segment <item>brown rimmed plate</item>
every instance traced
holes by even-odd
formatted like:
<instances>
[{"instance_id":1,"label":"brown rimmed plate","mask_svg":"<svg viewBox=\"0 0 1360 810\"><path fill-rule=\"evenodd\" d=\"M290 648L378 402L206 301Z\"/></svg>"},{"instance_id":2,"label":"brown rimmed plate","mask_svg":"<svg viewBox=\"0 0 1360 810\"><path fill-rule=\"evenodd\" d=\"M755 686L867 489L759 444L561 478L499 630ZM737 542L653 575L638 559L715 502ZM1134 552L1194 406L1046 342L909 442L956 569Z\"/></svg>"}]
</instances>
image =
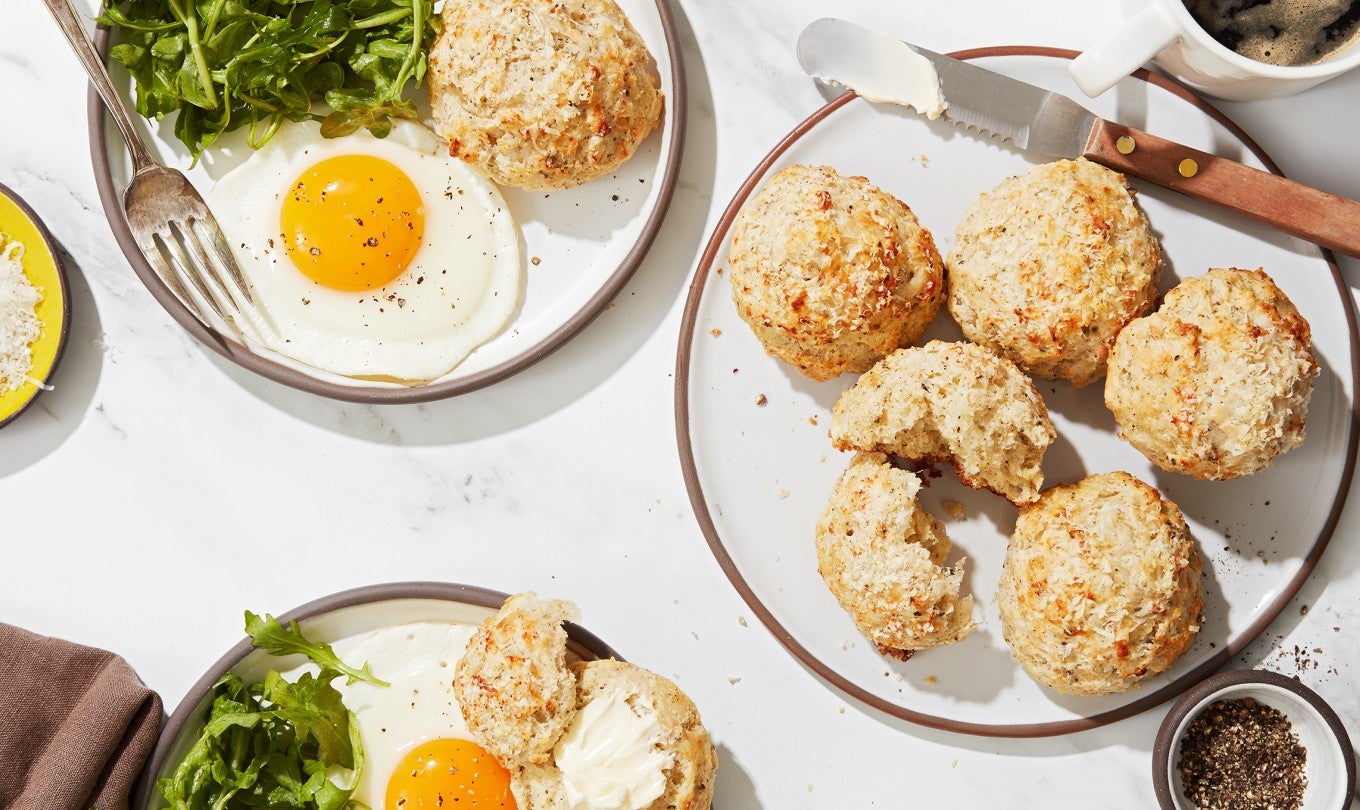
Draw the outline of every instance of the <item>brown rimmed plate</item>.
<instances>
[{"instance_id":1,"label":"brown rimmed plate","mask_svg":"<svg viewBox=\"0 0 1360 810\"><path fill-rule=\"evenodd\" d=\"M666 100L661 125L616 173L571 190L549 192L501 188L523 236L522 251L526 277L524 301L509 325L446 375L422 385L409 385L356 379L317 370L264 350L255 351L223 338L197 321L147 265L131 234L119 200L131 174L124 147L97 96L91 91L88 98L89 133L96 181L105 213L124 256L152 295L182 327L209 348L242 367L280 383L331 398L366 403L410 403L437 400L473 391L511 376L536 363L575 336L608 306L638 268L660 229L678 180L686 122L686 92L682 52L669 0L620 0L620 4L656 59ZM173 116L158 124L146 124L144 139L167 164L184 169L201 192L249 153L243 129L222 137L192 171L187 152L172 135ZM125 99L130 98L131 81L121 66L113 64L110 70ZM106 56L110 43L109 30L101 28L95 35L95 46ZM427 110L424 87L416 91L418 104Z\"/></svg>"},{"instance_id":2,"label":"brown rimmed plate","mask_svg":"<svg viewBox=\"0 0 1360 810\"><path fill-rule=\"evenodd\" d=\"M311 640L333 644L343 659L349 642L374 630L418 621L449 622L476 626L499 610L509 594L474 586L440 582L400 582L361 587L319 598L277 616L284 624L295 620ZM301 656L277 657L253 648L248 638L241 639L216 662L192 686L168 720L136 788L131 808L146 809L166 806L155 786L156 779L169 775L198 737L212 688L223 675L233 671L248 679L259 679L270 669L284 670L301 663ZM578 625L567 623L569 660L622 659L610 646Z\"/></svg>"},{"instance_id":3,"label":"brown rimmed plate","mask_svg":"<svg viewBox=\"0 0 1360 810\"><path fill-rule=\"evenodd\" d=\"M1206 616L1197 644L1169 670L1129 693L1096 698L1062 696L1031 681L1009 655L992 598L1016 511L998 497L962 487L950 470L930 479L921 499L926 509L944 521L958 556L969 558L965 588L976 596L979 627L960 644L919 653L905 664L883 658L858 632L819 578L813 545L814 527L835 481L850 459L829 446L830 408L855 375L818 384L768 356L735 311L723 271L731 223L742 204L774 171L793 163L828 164L845 174L861 174L909 204L946 254L956 225L976 196L1038 161L1027 154L891 106L873 105L848 93L815 112L774 147L739 188L705 247L686 302L677 358L675 397L677 440L690 500L710 548L735 588L769 629L798 660L839 690L892 716L934 728L984 736L1029 737L1074 733L1137 714L1187 689L1252 642L1289 603L1328 544L1350 485L1356 454L1354 398L1358 356L1356 322L1349 294L1331 258L1316 248L1161 189L1137 184L1140 201L1163 242L1167 263L1162 289L1214 266L1265 267L1310 321L1322 369L1311 401L1307 441L1263 473L1233 482L1202 482L1160 471L1117 437L1098 383L1079 390L1065 383L1038 382L1060 435L1044 459L1047 485L1121 468L1154 485L1182 508L1205 561ZM1143 72L1089 104L1100 115L1278 172L1259 146L1212 106L1164 78ZM1004 46L953 54L1022 79L1072 95L1066 66L1074 51ZM954 322L942 311L924 338L963 339Z\"/></svg>"}]
</instances>

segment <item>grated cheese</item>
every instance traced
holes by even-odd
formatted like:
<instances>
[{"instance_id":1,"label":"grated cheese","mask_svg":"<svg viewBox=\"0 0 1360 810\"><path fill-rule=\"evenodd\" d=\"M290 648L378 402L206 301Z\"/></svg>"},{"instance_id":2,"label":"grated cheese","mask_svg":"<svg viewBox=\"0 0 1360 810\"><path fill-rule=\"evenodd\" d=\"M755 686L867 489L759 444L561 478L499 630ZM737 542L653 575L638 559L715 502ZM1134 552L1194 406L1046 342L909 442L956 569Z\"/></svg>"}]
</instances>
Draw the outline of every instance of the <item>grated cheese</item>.
<instances>
[{"instance_id":1,"label":"grated cheese","mask_svg":"<svg viewBox=\"0 0 1360 810\"><path fill-rule=\"evenodd\" d=\"M28 381L32 365L31 345L39 336L42 325L36 314L36 307L43 295L25 276L21 261L25 246L0 232L0 394L8 393Z\"/></svg>"}]
</instances>

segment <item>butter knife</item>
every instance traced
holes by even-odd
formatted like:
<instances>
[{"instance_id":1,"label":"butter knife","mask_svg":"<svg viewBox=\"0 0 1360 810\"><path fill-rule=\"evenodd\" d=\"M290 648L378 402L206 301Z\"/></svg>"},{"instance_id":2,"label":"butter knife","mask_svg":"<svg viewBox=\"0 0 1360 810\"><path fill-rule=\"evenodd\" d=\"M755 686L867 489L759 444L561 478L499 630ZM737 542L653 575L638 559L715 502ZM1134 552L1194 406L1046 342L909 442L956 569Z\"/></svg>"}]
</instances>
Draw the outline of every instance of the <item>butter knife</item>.
<instances>
[{"instance_id":1,"label":"butter knife","mask_svg":"<svg viewBox=\"0 0 1360 810\"><path fill-rule=\"evenodd\" d=\"M1319 245L1360 258L1360 203L1099 117L1067 96L908 43L891 40L891 48L907 48L929 61L936 71L946 106L943 116L954 124L1004 138L1020 148L1054 158L1084 157L1116 170L1224 208ZM903 63L905 54L885 53L885 35L839 19L822 18L805 27L796 47L800 64L809 75L851 87L862 81L881 87L888 78L873 73Z\"/></svg>"}]
</instances>

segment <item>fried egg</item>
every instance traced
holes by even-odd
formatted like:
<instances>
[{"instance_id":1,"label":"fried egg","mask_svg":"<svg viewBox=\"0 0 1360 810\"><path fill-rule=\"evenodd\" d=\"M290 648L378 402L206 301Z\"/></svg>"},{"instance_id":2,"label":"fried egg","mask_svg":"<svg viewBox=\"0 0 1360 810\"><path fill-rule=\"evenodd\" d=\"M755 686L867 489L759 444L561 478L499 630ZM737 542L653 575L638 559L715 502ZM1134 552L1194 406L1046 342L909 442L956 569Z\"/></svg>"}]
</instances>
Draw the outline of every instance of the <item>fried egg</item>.
<instances>
[{"instance_id":1,"label":"fried egg","mask_svg":"<svg viewBox=\"0 0 1360 810\"><path fill-rule=\"evenodd\" d=\"M334 683L358 721L366 762L352 799L376 810L421 810L437 808L516 810L510 787L510 774L491 755L472 741L452 686L454 668L476 628L454 623L420 622L379 629L360 639L343 657L350 662L367 662L375 675L391 684L387 687L364 683Z\"/></svg>"},{"instance_id":2,"label":"fried egg","mask_svg":"<svg viewBox=\"0 0 1360 810\"><path fill-rule=\"evenodd\" d=\"M253 288L265 326L260 338L267 348L312 367L347 376L421 382L444 375L508 324L520 302L524 277L519 234L503 198L491 181L448 154L447 145L428 129L408 121L395 121L390 136L379 140L364 130L336 139L322 139L316 121L285 125L269 142L218 181L206 198Z\"/></svg>"}]
</instances>

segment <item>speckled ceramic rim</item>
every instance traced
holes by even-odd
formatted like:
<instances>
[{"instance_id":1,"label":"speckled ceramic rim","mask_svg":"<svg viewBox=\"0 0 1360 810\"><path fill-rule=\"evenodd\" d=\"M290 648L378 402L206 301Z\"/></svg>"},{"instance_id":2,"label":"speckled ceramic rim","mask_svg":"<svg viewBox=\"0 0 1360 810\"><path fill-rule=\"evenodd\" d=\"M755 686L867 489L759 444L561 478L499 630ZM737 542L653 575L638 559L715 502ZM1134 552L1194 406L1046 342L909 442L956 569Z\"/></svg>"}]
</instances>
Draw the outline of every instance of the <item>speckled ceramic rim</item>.
<instances>
[{"instance_id":1,"label":"speckled ceramic rim","mask_svg":"<svg viewBox=\"0 0 1360 810\"><path fill-rule=\"evenodd\" d=\"M1272 671L1247 669L1221 672L1206 679L1185 693L1172 707L1161 724L1157 733L1152 756L1154 790L1161 808L1165 810L1179 810L1169 779L1170 762L1175 753L1172 748L1178 729L1189 720L1218 693L1228 688L1243 685L1263 684L1278 687L1299 697L1330 729L1341 749L1347 786L1346 798L1339 810L1350 807L1355 788L1356 772L1355 754L1348 735L1338 715L1319 695L1294 679Z\"/></svg>"},{"instance_id":2,"label":"speckled ceramic rim","mask_svg":"<svg viewBox=\"0 0 1360 810\"><path fill-rule=\"evenodd\" d=\"M282 622L301 621L348 607L397 600L420 599L452 602L498 610L509 595L501 592L480 587L444 582L397 582L362 587L340 592L311 601L278 616ZM156 774L160 772L175 742L186 726L199 722L198 707L216 682L255 649L248 638L243 638L216 662L189 690L163 728L149 762L141 774L131 807L142 810L154 796ZM564 624L571 642L595 658L624 660L609 645L579 626L569 622Z\"/></svg>"},{"instance_id":3,"label":"speckled ceramic rim","mask_svg":"<svg viewBox=\"0 0 1360 810\"><path fill-rule=\"evenodd\" d=\"M55 353L50 367L40 382L46 384L51 380L63 357L70 333L71 313L71 298L66 266L49 231L39 216L20 196L7 186L0 184L0 195L9 199L28 217L42 238L53 259L62 298L62 325ZM44 391L40 388L15 412L0 420L0 428L10 424L32 406Z\"/></svg>"},{"instance_id":4,"label":"speckled ceramic rim","mask_svg":"<svg viewBox=\"0 0 1360 810\"><path fill-rule=\"evenodd\" d=\"M87 101L88 132L96 182L104 211L123 254L146 288L176 322L207 347L240 366L269 379L297 389L335 399L363 403L413 403L433 401L467 393L508 378L543 359L580 332L600 314L628 282L648 252L659 231L674 194L682 159L687 117L686 80L681 47L671 7L672 0L655 0L671 64L671 79L666 101L673 109L668 153L660 179L658 200L637 239L608 280L585 305L546 337L504 362L465 377L418 386L391 388L351 385L320 379L262 356L202 325L180 302L147 264L130 230L121 205L121 191L113 180L106 135L109 120L102 102L91 88ZM109 30L102 25L95 32L94 43L101 56L107 57Z\"/></svg>"},{"instance_id":5,"label":"speckled ceramic rim","mask_svg":"<svg viewBox=\"0 0 1360 810\"><path fill-rule=\"evenodd\" d=\"M690 287L683 315L676 362L674 400L678 449L690 501L707 543L731 583L770 632L805 665L846 694L886 714L931 728L981 736L1021 738L1068 734L1094 728L1141 713L1177 695L1216 670L1253 641L1289 603L1310 574L1333 533L1346 499L1354 470L1359 432L1353 394L1345 451L1345 461L1335 498L1324 525L1302 564L1285 589L1244 630L1205 661L1164 686L1112 711L1070 720L1027 724L986 724L965 722L911 710L864 690L807 650L775 619L742 576L725 547L708 508L696 468L689 415L689 379L691 355L700 300L720 248L740 207L776 161L806 134L856 96L848 92L825 105L794 128L763 159L743 183L718 222L702 254ZM1162 76L1141 70L1131 75L1170 92L1228 129L1275 174L1283 174L1261 147L1220 111L1187 89ZM1329 267L1346 315L1350 342L1350 371L1353 393L1360 379L1360 344L1353 301L1330 251L1321 251ZM949 55L958 59L1016 56L1035 56L1071 60L1078 52L1066 49L1026 46L999 46L958 51Z\"/></svg>"}]
</instances>

